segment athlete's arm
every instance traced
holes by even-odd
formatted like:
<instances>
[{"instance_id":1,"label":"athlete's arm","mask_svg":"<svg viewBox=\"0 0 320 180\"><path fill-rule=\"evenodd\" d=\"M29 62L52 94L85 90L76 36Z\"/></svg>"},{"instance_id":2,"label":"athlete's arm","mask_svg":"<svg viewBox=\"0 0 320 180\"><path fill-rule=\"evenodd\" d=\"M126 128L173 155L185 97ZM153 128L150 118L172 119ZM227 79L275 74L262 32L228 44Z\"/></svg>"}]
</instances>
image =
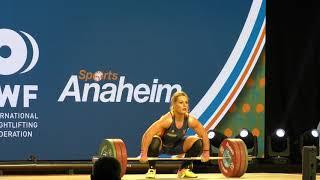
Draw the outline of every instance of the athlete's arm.
<instances>
[{"instance_id":1,"label":"athlete's arm","mask_svg":"<svg viewBox=\"0 0 320 180\"><path fill-rule=\"evenodd\" d=\"M154 136L161 133L170 126L171 123L169 118L168 114L165 115L160 118L160 119L155 122L147 129L142 138L141 143L141 153L147 153L148 149L149 146L152 140L153 136Z\"/></svg>"},{"instance_id":2,"label":"athlete's arm","mask_svg":"<svg viewBox=\"0 0 320 180\"><path fill-rule=\"evenodd\" d=\"M191 116L189 116L189 127L192 128L199 137L202 138L203 144L203 151L209 151L210 144L209 141L208 136L206 131L202 125L195 117Z\"/></svg>"}]
</instances>

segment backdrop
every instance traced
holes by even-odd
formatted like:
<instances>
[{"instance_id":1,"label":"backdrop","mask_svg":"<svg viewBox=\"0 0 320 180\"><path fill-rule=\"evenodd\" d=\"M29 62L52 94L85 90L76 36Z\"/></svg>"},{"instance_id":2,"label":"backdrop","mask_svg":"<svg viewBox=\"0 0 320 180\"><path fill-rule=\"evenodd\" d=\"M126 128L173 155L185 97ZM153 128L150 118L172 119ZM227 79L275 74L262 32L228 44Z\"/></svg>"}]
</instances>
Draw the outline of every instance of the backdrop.
<instances>
[{"instance_id":1,"label":"backdrop","mask_svg":"<svg viewBox=\"0 0 320 180\"><path fill-rule=\"evenodd\" d=\"M0 160L23 160L34 154L39 160L74 160L89 159L96 154L100 142L105 138L122 138L126 143L129 156L139 155L141 137L148 126L169 110L169 99L172 93L178 90L184 90L189 94L191 114L198 118L207 130L215 128L223 118L245 85L259 58L265 42L265 1L253 1L247 0L239 2L229 1L143 1L135 2L103 1L91 2L83 0L77 1L65 1L59 0L46 2L34 1L2 1L0 16ZM259 121L258 130L264 132L264 118L257 119L253 116L253 122ZM234 131L241 128L237 126ZM228 127L233 129L232 124Z\"/></svg>"}]
</instances>

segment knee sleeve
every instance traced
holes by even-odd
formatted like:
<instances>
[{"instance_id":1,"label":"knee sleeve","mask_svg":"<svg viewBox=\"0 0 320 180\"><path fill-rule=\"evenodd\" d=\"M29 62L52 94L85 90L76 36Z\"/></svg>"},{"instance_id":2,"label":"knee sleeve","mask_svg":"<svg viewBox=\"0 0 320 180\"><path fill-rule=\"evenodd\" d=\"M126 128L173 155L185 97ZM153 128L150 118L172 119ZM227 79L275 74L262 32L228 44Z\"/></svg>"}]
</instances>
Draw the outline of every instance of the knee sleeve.
<instances>
[{"instance_id":1,"label":"knee sleeve","mask_svg":"<svg viewBox=\"0 0 320 180\"><path fill-rule=\"evenodd\" d=\"M149 146L148 151L148 157L158 157L160 153L161 139L158 137L153 137L152 141Z\"/></svg>"},{"instance_id":2,"label":"knee sleeve","mask_svg":"<svg viewBox=\"0 0 320 180\"><path fill-rule=\"evenodd\" d=\"M198 140L194 142L192 146L186 153L185 157L195 157L200 156L203 150L203 144L201 139L198 139Z\"/></svg>"}]
</instances>

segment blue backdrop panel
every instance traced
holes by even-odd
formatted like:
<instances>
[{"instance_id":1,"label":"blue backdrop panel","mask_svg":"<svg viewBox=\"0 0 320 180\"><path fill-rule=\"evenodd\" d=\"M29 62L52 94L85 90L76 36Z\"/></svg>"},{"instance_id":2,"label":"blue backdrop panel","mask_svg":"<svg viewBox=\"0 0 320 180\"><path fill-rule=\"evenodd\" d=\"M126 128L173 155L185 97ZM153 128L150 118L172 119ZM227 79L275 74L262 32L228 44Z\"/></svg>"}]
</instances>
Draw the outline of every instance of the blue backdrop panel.
<instances>
[{"instance_id":1,"label":"blue backdrop panel","mask_svg":"<svg viewBox=\"0 0 320 180\"><path fill-rule=\"evenodd\" d=\"M180 87L190 95L190 110L197 104L220 73L236 43L247 17L252 1L148 1L70 1L57 0L53 1L13 1L1 2L0 19L0 123L0 160L22 160L34 155L43 160L67 160L90 159L96 152L100 143L103 138L122 138L126 143L129 156L139 155L141 137L147 127L169 110L169 104L166 100L167 92L173 92ZM104 72L102 81L95 81L91 75L98 71ZM26 50L12 47L22 42L26 45ZM14 55L26 53L26 58L20 57L16 59ZM20 67L13 67L14 63L22 63ZM133 90L131 101L130 89L131 85ZM7 44L14 39L13 45ZM161 93L158 87L164 87ZM152 88L157 91L152 94ZM86 75L88 80L82 79Z\"/></svg>"}]
</instances>

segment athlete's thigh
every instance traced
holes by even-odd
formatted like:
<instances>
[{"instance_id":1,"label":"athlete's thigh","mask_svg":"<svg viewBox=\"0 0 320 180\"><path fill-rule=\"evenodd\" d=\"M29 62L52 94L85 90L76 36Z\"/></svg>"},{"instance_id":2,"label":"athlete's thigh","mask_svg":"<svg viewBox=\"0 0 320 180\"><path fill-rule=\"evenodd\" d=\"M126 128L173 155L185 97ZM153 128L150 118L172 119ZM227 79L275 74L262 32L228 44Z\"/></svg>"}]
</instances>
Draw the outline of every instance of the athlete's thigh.
<instances>
[{"instance_id":1,"label":"athlete's thigh","mask_svg":"<svg viewBox=\"0 0 320 180\"><path fill-rule=\"evenodd\" d=\"M191 148L194 143L195 142L200 139L199 137L195 136L189 136L184 140L183 147L183 151L186 152Z\"/></svg>"}]
</instances>

